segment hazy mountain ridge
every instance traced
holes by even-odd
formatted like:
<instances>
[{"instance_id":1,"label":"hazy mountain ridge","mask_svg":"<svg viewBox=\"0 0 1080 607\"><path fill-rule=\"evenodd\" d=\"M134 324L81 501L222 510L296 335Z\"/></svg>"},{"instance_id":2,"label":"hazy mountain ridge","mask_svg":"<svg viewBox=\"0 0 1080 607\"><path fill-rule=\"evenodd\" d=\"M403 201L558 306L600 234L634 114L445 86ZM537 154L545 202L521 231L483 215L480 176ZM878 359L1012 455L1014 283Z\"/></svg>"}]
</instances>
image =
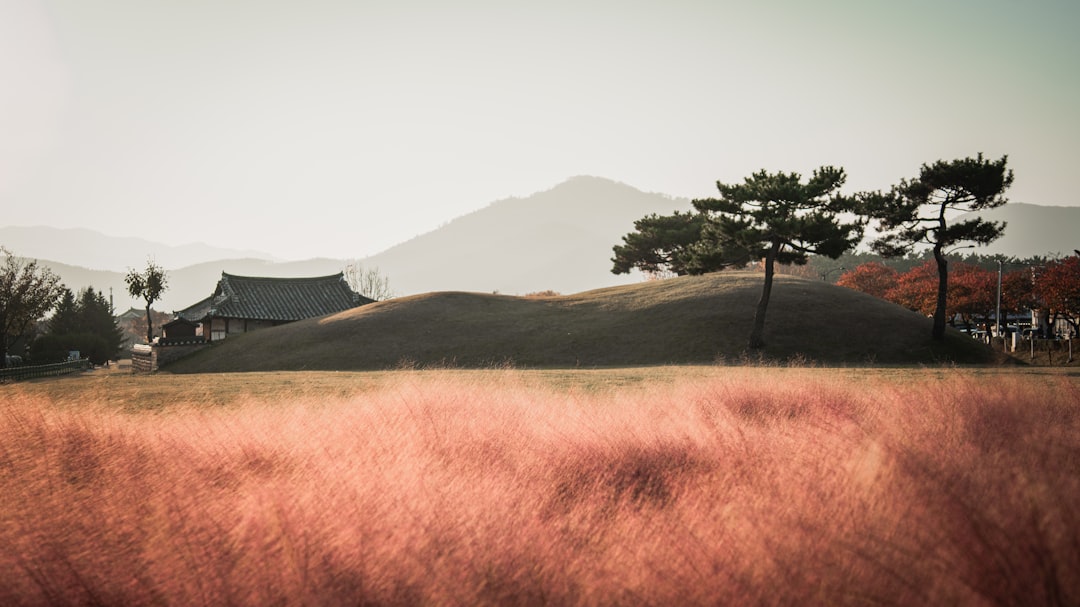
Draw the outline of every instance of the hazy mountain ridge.
<instances>
[{"instance_id":1,"label":"hazy mountain ridge","mask_svg":"<svg viewBox=\"0 0 1080 607\"><path fill-rule=\"evenodd\" d=\"M962 215L956 219L965 219L975 216L994 221L1004 221L1008 224L1002 237L985 247L974 248L971 252L982 254L999 254L1021 258L1036 256L1054 257L1071 255L1075 249L1080 249L1080 207L1056 206L1047 206L1024 203L1011 202L998 208Z\"/></svg>"},{"instance_id":2,"label":"hazy mountain ridge","mask_svg":"<svg viewBox=\"0 0 1080 607\"><path fill-rule=\"evenodd\" d=\"M690 200L641 191L625 184L597 177L574 177L550 189L526 197L502 199L361 261L368 267L376 266L390 281L390 287L398 296L439 291L465 291L512 294L551 290L566 294L640 281L640 275L611 275L612 247L633 229L633 221L651 213L665 214L691 208ZM169 272L169 289L154 308L163 311L180 310L210 295L221 273L282 277L328 275L342 270L348 261L322 258L296 262L274 262L264 258L235 256L172 267L157 259ZM975 253L1017 256L1069 254L1080 245L1075 233L1080 223L1080 207L1054 207L1017 203L982 213L985 218L1009 222L1004 236L989 246L971 250ZM74 290L91 286L107 295L111 287L117 311L144 304L128 297L122 271L88 270L80 249L65 253L69 249L39 242L36 249L76 257L56 259L47 255L34 255L5 238L11 228L0 228L0 243L20 255L39 258L60 275L64 283ZM151 243L140 239L97 237L113 242L102 247L124 252L124 267L142 267Z\"/></svg>"},{"instance_id":3,"label":"hazy mountain ridge","mask_svg":"<svg viewBox=\"0 0 1080 607\"><path fill-rule=\"evenodd\" d=\"M261 252L217 247L201 243L193 243L182 245L168 245L142 238L111 236L83 228L55 228L43 226L26 227L10 226L0 228L0 243L20 256L45 260L52 260L93 270L125 272L127 268L144 266L148 256L166 268L183 267L223 259L253 258L271 261L275 259L272 255Z\"/></svg>"},{"instance_id":4,"label":"hazy mountain ridge","mask_svg":"<svg viewBox=\"0 0 1080 607\"><path fill-rule=\"evenodd\" d=\"M497 201L475 212L456 218L437 230L419 236L366 259L364 263L377 267L390 278L392 288L400 294L450 290L519 294L547 290L569 293L638 281L641 277L610 274L612 246L633 229L633 221L651 213L665 214L690 208L690 201L661 194L643 192L625 184L598 177L579 176L526 198L511 198Z\"/></svg>"},{"instance_id":5,"label":"hazy mountain ridge","mask_svg":"<svg viewBox=\"0 0 1080 607\"><path fill-rule=\"evenodd\" d=\"M155 310L169 312L180 310L205 298L213 292L222 272L240 275L282 277L327 275L341 271L345 262L331 259L316 259L300 262L274 263L259 259L230 259L213 261L177 269L167 269L168 288L161 298L152 305ZM43 259L39 263L52 269L66 286L76 292L87 287L92 287L109 297L111 292L116 313L120 313L132 307L145 308L145 301L132 299L128 294L124 278L125 272L94 270Z\"/></svg>"}]
</instances>

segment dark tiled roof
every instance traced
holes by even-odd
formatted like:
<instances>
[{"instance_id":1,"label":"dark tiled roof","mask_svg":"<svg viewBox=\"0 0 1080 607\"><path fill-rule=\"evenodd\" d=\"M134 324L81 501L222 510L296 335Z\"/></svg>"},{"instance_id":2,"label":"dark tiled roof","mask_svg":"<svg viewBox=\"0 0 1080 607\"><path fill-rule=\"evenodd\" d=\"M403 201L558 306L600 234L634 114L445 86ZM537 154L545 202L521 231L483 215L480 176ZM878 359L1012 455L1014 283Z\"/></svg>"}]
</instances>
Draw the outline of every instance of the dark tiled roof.
<instances>
[{"instance_id":1,"label":"dark tiled roof","mask_svg":"<svg viewBox=\"0 0 1080 607\"><path fill-rule=\"evenodd\" d=\"M223 273L216 290L210 301L209 314L218 317L282 321L292 321L321 316L345 310L374 301L356 293L350 289L341 273L329 276L306 278L273 278L236 276Z\"/></svg>"}]
</instances>

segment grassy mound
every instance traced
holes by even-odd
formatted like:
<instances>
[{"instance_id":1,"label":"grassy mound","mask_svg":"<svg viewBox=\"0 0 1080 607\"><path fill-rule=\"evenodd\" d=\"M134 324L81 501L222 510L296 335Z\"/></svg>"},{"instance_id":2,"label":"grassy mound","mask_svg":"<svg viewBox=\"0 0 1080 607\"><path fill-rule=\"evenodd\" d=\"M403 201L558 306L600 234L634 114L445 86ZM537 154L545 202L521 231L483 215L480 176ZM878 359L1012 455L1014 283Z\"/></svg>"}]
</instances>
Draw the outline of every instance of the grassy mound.
<instances>
[{"instance_id":1,"label":"grassy mound","mask_svg":"<svg viewBox=\"0 0 1080 607\"><path fill-rule=\"evenodd\" d=\"M535 298L456 292L431 293L389 300L326 317L235 336L168 367L173 372L214 372L296 370L358 370L413 366L483 367L507 364L525 367L617 366L704 363L742 360L763 278L753 272L728 272L607 288L566 296ZM930 320L893 304L848 289L801 278L777 276L766 324L764 357L773 360L803 359L826 364L894 364L987 363L995 354L969 338L952 331L943 344L930 340Z\"/></svg>"}]
</instances>

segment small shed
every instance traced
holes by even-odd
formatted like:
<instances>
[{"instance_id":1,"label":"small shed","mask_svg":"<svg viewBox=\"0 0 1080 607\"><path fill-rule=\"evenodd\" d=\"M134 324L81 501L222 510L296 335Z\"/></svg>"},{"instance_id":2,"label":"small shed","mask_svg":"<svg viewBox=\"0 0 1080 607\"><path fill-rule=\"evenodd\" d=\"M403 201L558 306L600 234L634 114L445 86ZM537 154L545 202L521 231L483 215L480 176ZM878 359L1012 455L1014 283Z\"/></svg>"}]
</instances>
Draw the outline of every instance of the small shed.
<instances>
[{"instance_id":1,"label":"small shed","mask_svg":"<svg viewBox=\"0 0 1080 607\"><path fill-rule=\"evenodd\" d=\"M191 340L201 336L199 323L182 317L179 317L163 325L162 329L164 334L162 340L166 342L184 341Z\"/></svg>"}]
</instances>

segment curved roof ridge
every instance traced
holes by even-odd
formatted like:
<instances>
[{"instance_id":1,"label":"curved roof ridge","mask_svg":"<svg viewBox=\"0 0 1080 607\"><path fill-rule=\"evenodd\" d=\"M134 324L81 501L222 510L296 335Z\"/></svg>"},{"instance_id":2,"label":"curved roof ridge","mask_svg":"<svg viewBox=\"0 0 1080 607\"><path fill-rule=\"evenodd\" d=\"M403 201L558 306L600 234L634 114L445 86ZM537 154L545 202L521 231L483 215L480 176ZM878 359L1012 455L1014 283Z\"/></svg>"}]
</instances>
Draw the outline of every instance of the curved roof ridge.
<instances>
[{"instance_id":1,"label":"curved roof ridge","mask_svg":"<svg viewBox=\"0 0 1080 607\"><path fill-rule=\"evenodd\" d=\"M222 272L211 312L215 316L276 321L290 321L336 313L372 301L355 292L345 281L343 272L324 276L306 277L266 277L234 275Z\"/></svg>"},{"instance_id":2,"label":"curved roof ridge","mask_svg":"<svg viewBox=\"0 0 1080 607\"><path fill-rule=\"evenodd\" d=\"M222 271L222 278L249 280L287 281L314 281L335 279L344 277L344 273L340 272L333 274L321 276L307 277L283 277L261 276L249 276L232 274Z\"/></svg>"}]
</instances>

